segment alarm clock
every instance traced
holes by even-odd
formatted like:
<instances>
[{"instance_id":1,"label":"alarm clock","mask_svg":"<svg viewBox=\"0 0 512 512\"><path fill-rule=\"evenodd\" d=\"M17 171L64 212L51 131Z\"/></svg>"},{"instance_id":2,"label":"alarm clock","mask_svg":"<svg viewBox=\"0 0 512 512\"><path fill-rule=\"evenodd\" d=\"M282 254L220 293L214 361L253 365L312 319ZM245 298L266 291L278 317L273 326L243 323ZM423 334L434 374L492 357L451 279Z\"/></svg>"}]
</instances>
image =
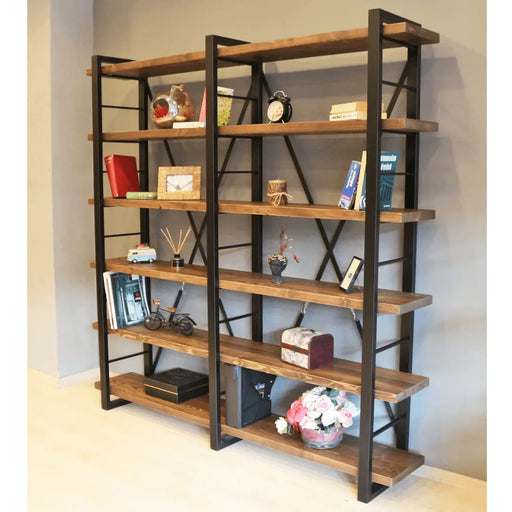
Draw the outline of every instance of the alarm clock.
<instances>
[{"instance_id":1,"label":"alarm clock","mask_svg":"<svg viewBox=\"0 0 512 512\"><path fill-rule=\"evenodd\" d=\"M288 122L291 118L292 114L292 109L291 102L290 98L286 95L284 91L275 91L269 99L269 105L267 111L267 116L270 123Z\"/></svg>"}]
</instances>

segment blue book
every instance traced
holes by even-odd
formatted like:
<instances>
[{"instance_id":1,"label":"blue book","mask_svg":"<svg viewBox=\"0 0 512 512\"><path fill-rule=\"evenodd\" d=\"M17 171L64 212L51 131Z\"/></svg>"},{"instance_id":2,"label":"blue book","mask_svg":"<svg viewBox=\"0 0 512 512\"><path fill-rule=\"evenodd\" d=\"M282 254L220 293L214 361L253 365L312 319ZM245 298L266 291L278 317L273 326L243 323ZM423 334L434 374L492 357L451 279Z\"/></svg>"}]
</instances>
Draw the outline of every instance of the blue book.
<instances>
[{"instance_id":1,"label":"blue book","mask_svg":"<svg viewBox=\"0 0 512 512\"><path fill-rule=\"evenodd\" d=\"M380 176L380 210L387 210L391 209L392 196L394 181L394 174L386 174L389 173L395 173L397 169L397 164L399 156L399 152L381 152L380 167L380 173L387 173ZM366 210L366 173L363 178L364 180L360 203L357 209L362 210Z\"/></svg>"},{"instance_id":2,"label":"blue book","mask_svg":"<svg viewBox=\"0 0 512 512\"><path fill-rule=\"evenodd\" d=\"M343 190L337 205L343 209L349 209L352 207L355 195L359 172L361 163L353 160L350 165L349 169Z\"/></svg>"}]
</instances>

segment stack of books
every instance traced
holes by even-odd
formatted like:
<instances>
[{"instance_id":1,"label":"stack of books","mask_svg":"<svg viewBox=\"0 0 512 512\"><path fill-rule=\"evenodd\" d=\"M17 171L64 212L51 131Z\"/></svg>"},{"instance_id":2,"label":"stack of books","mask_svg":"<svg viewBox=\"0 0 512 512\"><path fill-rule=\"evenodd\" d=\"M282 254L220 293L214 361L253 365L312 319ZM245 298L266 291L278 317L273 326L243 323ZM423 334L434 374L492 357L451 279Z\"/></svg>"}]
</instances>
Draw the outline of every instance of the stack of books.
<instances>
[{"instance_id":1,"label":"stack of books","mask_svg":"<svg viewBox=\"0 0 512 512\"><path fill-rule=\"evenodd\" d=\"M367 101L354 101L340 104L335 104L331 106L331 110L329 116L329 121L348 120L367 120ZM388 115L384 111L384 104L382 104L382 119L386 119Z\"/></svg>"}]
</instances>

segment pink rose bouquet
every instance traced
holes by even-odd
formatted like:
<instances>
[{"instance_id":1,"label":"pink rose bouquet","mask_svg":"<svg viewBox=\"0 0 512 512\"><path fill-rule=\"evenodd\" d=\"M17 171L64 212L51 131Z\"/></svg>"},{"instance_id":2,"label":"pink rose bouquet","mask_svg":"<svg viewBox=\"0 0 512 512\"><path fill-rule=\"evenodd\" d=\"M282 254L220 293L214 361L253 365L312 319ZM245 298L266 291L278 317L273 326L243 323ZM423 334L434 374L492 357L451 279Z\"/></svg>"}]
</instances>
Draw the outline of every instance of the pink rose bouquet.
<instances>
[{"instance_id":1,"label":"pink rose bouquet","mask_svg":"<svg viewBox=\"0 0 512 512\"><path fill-rule=\"evenodd\" d=\"M301 397L293 402L288 410L286 418L282 417L278 418L275 423L277 431L281 434L290 434L292 430L303 430L301 429L329 431L336 428L343 427L350 427L353 423L353 418L359 415L360 411L346 396L346 392L320 386L304 392Z\"/></svg>"}]
</instances>

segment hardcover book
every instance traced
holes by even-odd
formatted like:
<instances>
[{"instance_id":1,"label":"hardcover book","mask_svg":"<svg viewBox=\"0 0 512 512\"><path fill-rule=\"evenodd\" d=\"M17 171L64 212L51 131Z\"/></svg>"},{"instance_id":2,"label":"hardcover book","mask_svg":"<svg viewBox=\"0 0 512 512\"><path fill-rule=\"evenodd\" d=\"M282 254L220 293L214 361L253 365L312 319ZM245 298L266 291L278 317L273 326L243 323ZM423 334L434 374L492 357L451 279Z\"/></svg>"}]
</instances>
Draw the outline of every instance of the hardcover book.
<instances>
[{"instance_id":1,"label":"hardcover book","mask_svg":"<svg viewBox=\"0 0 512 512\"><path fill-rule=\"evenodd\" d=\"M336 104L332 105L331 108L330 114L346 113L349 112L360 111L367 112L367 101L353 101L348 103ZM384 111L384 102L381 105L381 110Z\"/></svg>"},{"instance_id":2,"label":"hardcover book","mask_svg":"<svg viewBox=\"0 0 512 512\"><path fill-rule=\"evenodd\" d=\"M347 112L332 114L329 115L329 121L346 120L367 120L367 111L353 111L351 112ZM381 115L381 119L387 119L387 115L384 111Z\"/></svg>"},{"instance_id":3,"label":"hardcover book","mask_svg":"<svg viewBox=\"0 0 512 512\"><path fill-rule=\"evenodd\" d=\"M359 172L361 164L356 161L352 161L349 168L346 179L345 184L338 203L338 206L344 209L349 209L352 207L355 195Z\"/></svg>"},{"instance_id":4,"label":"hardcover book","mask_svg":"<svg viewBox=\"0 0 512 512\"><path fill-rule=\"evenodd\" d=\"M111 276L117 272L107 271L103 275L105 292L107 305L107 311L109 323L111 329L117 329L117 322L115 313L113 307L113 293L112 289Z\"/></svg>"},{"instance_id":5,"label":"hardcover book","mask_svg":"<svg viewBox=\"0 0 512 512\"><path fill-rule=\"evenodd\" d=\"M109 155L104 158L113 198L126 198L127 191L139 191L140 189L137 171L136 157L123 155Z\"/></svg>"},{"instance_id":6,"label":"hardcover book","mask_svg":"<svg viewBox=\"0 0 512 512\"><path fill-rule=\"evenodd\" d=\"M104 275L105 288L107 300L107 307L110 319L110 326L114 329L118 329L143 322L145 316L149 315L149 309L147 298L145 280L143 276L131 275L115 272L105 272Z\"/></svg>"},{"instance_id":7,"label":"hardcover book","mask_svg":"<svg viewBox=\"0 0 512 512\"><path fill-rule=\"evenodd\" d=\"M361 203L363 191L363 186L365 185L366 175L366 150L362 151L361 165L358 180L355 199L354 202L354 210L360 210Z\"/></svg>"},{"instance_id":8,"label":"hardcover book","mask_svg":"<svg viewBox=\"0 0 512 512\"><path fill-rule=\"evenodd\" d=\"M393 187L394 185L394 173L396 172L399 153L397 152L381 152L380 165L380 172L383 173L380 177L380 210L387 210L391 209ZM364 176L359 176L362 181L362 187L360 200L357 203L357 194L355 209L362 210L366 210L366 166L363 172Z\"/></svg>"}]
</instances>

